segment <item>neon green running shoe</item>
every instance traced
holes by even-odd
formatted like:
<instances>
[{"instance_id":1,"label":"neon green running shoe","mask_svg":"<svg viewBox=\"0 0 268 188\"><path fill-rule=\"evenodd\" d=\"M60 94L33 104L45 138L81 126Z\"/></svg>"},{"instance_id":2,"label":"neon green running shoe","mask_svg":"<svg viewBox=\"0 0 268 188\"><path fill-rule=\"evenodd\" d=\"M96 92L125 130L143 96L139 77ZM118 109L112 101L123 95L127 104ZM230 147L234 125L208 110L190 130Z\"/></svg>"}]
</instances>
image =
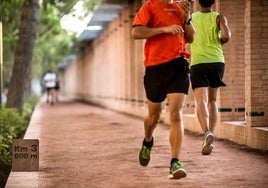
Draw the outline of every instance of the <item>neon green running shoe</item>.
<instances>
[{"instance_id":1,"label":"neon green running shoe","mask_svg":"<svg viewBox=\"0 0 268 188\"><path fill-rule=\"evenodd\" d=\"M186 172L183 168L184 165L179 161L175 161L177 162L173 162L170 167L170 173L169 178L172 179L178 179L183 178L187 176Z\"/></svg>"},{"instance_id":2,"label":"neon green running shoe","mask_svg":"<svg viewBox=\"0 0 268 188\"><path fill-rule=\"evenodd\" d=\"M142 166L147 166L150 160L151 148L147 147L143 145L140 151L139 156L139 161Z\"/></svg>"}]
</instances>

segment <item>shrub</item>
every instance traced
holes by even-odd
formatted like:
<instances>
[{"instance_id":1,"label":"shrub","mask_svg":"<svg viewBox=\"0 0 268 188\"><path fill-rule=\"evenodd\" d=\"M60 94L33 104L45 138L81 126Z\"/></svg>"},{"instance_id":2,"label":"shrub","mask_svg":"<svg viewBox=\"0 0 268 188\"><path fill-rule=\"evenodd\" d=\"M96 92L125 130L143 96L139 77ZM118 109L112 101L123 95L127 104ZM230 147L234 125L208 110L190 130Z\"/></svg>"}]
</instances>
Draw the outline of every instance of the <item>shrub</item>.
<instances>
[{"instance_id":1,"label":"shrub","mask_svg":"<svg viewBox=\"0 0 268 188\"><path fill-rule=\"evenodd\" d=\"M25 132L27 125L28 122L18 113L16 109L9 109L3 108L0 112L0 132L2 133L0 136L0 150L2 159L8 163L11 163L11 148L13 139L19 138L21 137L23 132Z\"/></svg>"},{"instance_id":2,"label":"shrub","mask_svg":"<svg viewBox=\"0 0 268 188\"><path fill-rule=\"evenodd\" d=\"M2 107L0 110L0 165L0 187L4 186L6 183L6 181L10 172L12 164L12 145L13 139L19 139L23 138L24 135L27 128L35 105L38 100L38 98L34 96L32 96L25 102L22 115L21 113L20 115L16 109Z\"/></svg>"}]
</instances>

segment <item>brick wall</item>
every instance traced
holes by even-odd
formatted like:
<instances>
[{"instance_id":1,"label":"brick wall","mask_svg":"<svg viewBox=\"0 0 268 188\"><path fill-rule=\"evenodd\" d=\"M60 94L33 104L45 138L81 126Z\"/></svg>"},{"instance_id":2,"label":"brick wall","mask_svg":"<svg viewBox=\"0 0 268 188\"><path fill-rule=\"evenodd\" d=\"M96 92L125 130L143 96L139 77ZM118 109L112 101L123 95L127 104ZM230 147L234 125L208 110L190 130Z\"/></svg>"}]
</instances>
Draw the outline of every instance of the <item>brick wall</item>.
<instances>
[{"instance_id":1,"label":"brick wall","mask_svg":"<svg viewBox=\"0 0 268 188\"><path fill-rule=\"evenodd\" d=\"M219 117L219 122L215 131L216 137L232 140L240 144L245 144L257 148L263 149L268 148L268 131L264 131L251 128L258 126L268 126L268 78L267 74L268 68L268 46L267 42L268 36L268 16L267 1L261 0L225 0L223 1L217 0L213 9L225 15L228 20L232 33L232 38L223 48L225 56L226 66L224 80L228 86L220 89L218 97ZM130 33L133 20L136 13L144 1L142 0L130 1L129 7L123 10L120 15L110 23L100 34L96 39L91 42L78 54L78 58L65 69L62 73L62 78L64 83L62 90L66 94L75 96L80 99L96 103L102 106L142 117L146 114L147 109L145 103L146 99L143 86L143 76L144 72L143 59L143 50L144 40L132 40ZM197 132L201 132L199 124L195 115L194 97L191 88L187 97L184 109L185 128ZM163 121L168 122L168 106L163 103ZM196 0L194 6L194 11L198 10L198 1Z\"/></svg>"},{"instance_id":2,"label":"brick wall","mask_svg":"<svg viewBox=\"0 0 268 188\"><path fill-rule=\"evenodd\" d=\"M227 18L232 34L231 40L226 44L223 47L225 58L225 71L224 80L228 86L220 89L219 106L220 121L245 121L245 58L244 56L245 52L245 48L244 44L245 40L245 32L244 34L245 26L244 22L245 18L245 12L244 14L245 6L245 0L235 0L237 1L229 0L223 1L217 1L217 7L216 11L222 14Z\"/></svg>"},{"instance_id":3,"label":"brick wall","mask_svg":"<svg viewBox=\"0 0 268 188\"><path fill-rule=\"evenodd\" d=\"M267 114L268 112L268 77L266 76L268 72L268 47L267 43L268 35L268 1L254 0L256 1L247 1L246 6L246 20L245 18L246 26L246 63L246 106L247 126L268 126L267 120L268 120Z\"/></svg>"}]
</instances>

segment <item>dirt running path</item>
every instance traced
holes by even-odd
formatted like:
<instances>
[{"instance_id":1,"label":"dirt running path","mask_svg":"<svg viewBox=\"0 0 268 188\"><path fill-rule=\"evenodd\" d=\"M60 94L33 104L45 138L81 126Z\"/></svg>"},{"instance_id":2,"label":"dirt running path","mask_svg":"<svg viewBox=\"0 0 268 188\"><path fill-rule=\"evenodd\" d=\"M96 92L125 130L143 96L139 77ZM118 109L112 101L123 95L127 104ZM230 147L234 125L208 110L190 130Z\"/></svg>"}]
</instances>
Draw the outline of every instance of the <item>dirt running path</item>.
<instances>
[{"instance_id":1,"label":"dirt running path","mask_svg":"<svg viewBox=\"0 0 268 188\"><path fill-rule=\"evenodd\" d=\"M168 179L168 170L170 157L168 139L168 125L159 125L156 130L155 135L155 145L152 151L152 158L150 164L146 167L140 166L138 162L138 155L143 137L143 121L139 119L89 105L66 100L58 103L52 107L44 102L40 106L42 113L40 117L40 168L38 184L40 188L144 188L148 187L153 188L189 187L193 188L224 187L245 187L264 188L268 186L268 154L259 154L255 152L242 150L238 147L223 141L216 141L214 152L208 156L203 156L201 152L202 137L188 134L185 135L181 159L186 164L185 168L188 173L187 178L179 180L172 180Z\"/></svg>"}]
</instances>

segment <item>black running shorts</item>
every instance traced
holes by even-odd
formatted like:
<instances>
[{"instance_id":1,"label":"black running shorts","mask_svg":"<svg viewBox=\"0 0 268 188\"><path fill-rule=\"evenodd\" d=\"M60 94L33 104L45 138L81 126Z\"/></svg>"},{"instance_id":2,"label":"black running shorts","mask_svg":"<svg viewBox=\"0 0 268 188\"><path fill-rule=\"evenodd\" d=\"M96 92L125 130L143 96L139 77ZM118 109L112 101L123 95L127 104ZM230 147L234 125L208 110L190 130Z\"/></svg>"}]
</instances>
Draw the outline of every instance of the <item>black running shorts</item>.
<instances>
[{"instance_id":1,"label":"black running shorts","mask_svg":"<svg viewBox=\"0 0 268 188\"><path fill-rule=\"evenodd\" d=\"M201 63L203 64L199 64L191 66L191 72L190 76L192 88L194 90L195 88L204 87L209 87L216 88L222 86L226 86L226 85L222 80L224 74L225 64L223 63Z\"/></svg>"},{"instance_id":2,"label":"black running shorts","mask_svg":"<svg viewBox=\"0 0 268 188\"><path fill-rule=\"evenodd\" d=\"M168 62L159 65L146 67L144 78L144 85L147 98L152 102L158 103L159 102L163 102L165 99L167 94L170 93L181 93L188 94L189 84L189 63L182 57L178 58L176 58Z\"/></svg>"}]
</instances>

